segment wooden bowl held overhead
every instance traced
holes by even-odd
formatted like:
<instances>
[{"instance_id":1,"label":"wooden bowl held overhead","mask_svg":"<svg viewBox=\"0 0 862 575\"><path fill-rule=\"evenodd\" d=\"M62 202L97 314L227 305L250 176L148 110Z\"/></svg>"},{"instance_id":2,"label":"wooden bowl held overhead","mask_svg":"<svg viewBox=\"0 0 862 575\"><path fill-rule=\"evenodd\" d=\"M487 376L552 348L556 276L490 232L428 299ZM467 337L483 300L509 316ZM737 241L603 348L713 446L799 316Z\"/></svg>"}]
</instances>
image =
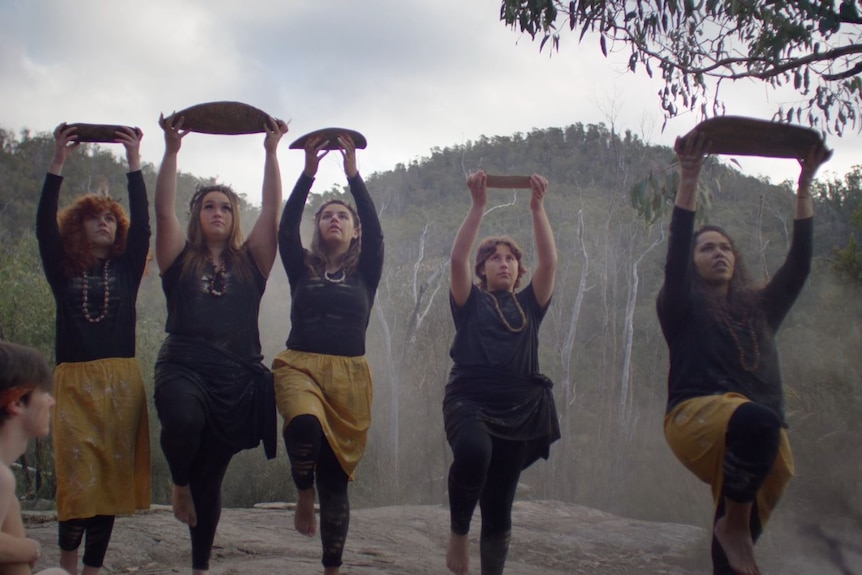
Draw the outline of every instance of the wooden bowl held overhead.
<instances>
[{"instance_id":1,"label":"wooden bowl held overhead","mask_svg":"<svg viewBox=\"0 0 862 575\"><path fill-rule=\"evenodd\" d=\"M356 149L365 149L367 145L367 141L364 135L357 131L344 128L330 127L313 131L303 135L290 144L289 149L304 149L309 140L319 137L326 140L326 146L322 149L331 150L335 150L341 147L338 141L338 136L343 135L348 135L353 141Z\"/></svg>"},{"instance_id":2,"label":"wooden bowl held overhead","mask_svg":"<svg viewBox=\"0 0 862 575\"><path fill-rule=\"evenodd\" d=\"M241 102L229 101L218 101L195 105L173 113L165 120L183 119L182 129L200 133L220 135L235 135L263 133L268 120L272 117L265 112L255 107Z\"/></svg>"},{"instance_id":3,"label":"wooden bowl held overhead","mask_svg":"<svg viewBox=\"0 0 862 575\"><path fill-rule=\"evenodd\" d=\"M75 130L72 135L74 141L85 143L114 143L117 141L116 132L122 130L127 127L135 131L135 128L127 126L110 124L74 123L72 124L67 124L67 128L74 128Z\"/></svg>"},{"instance_id":4,"label":"wooden bowl held overhead","mask_svg":"<svg viewBox=\"0 0 862 575\"><path fill-rule=\"evenodd\" d=\"M700 132L707 138L707 153L714 154L804 159L812 147L825 144L820 133L812 129L796 125L780 123L739 116L720 116L703 121L683 137L686 138Z\"/></svg>"}]
</instances>

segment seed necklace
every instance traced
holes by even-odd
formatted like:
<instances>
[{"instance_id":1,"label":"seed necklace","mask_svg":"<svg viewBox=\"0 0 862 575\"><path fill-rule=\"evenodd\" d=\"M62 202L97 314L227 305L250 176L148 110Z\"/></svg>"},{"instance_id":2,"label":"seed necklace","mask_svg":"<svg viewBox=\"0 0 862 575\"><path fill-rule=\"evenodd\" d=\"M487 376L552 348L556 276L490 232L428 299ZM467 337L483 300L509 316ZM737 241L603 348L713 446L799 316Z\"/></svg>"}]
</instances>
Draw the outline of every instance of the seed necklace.
<instances>
[{"instance_id":1,"label":"seed necklace","mask_svg":"<svg viewBox=\"0 0 862 575\"><path fill-rule=\"evenodd\" d=\"M207 290L213 296L219 297L225 294L227 290L226 269L225 260L223 259L218 267L214 262L211 254L207 254L207 262L213 266L213 272L209 279ZM216 288L216 283L217 277L221 287L220 290Z\"/></svg>"},{"instance_id":2,"label":"seed necklace","mask_svg":"<svg viewBox=\"0 0 862 575\"><path fill-rule=\"evenodd\" d=\"M103 286L104 294L102 311L98 317L92 317L89 310L88 301L88 294L89 288L88 275L85 269L82 274L83 283L82 292L82 309L85 319L90 323L99 323L108 315L109 299L110 295L109 290L109 260L105 259L103 265Z\"/></svg>"},{"instance_id":3,"label":"seed necklace","mask_svg":"<svg viewBox=\"0 0 862 575\"><path fill-rule=\"evenodd\" d=\"M506 328L506 329L512 333L519 333L524 330L527 324L527 318L517 298L514 293L509 292L513 300L521 318L521 326L516 328L511 325L505 316L496 297L492 294L488 292L484 292L489 296L493 303L499 317Z\"/></svg>"}]
</instances>

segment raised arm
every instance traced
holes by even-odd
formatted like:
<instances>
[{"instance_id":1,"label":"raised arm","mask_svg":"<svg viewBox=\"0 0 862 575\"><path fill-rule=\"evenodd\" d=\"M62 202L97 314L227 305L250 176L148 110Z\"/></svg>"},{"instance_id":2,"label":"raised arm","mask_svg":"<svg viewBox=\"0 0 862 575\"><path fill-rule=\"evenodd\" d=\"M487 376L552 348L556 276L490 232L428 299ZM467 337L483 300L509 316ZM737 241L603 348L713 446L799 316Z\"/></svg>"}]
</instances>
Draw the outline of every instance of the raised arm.
<instances>
[{"instance_id":1,"label":"raised arm","mask_svg":"<svg viewBox=\"0 0 862 575\"><path fill-rule=\"evenodd\" d=\"M338 138L340 146L339 152L342 156L345 175L348 180L350 192L353 197L361 224L361 249L358 265L359 270L366 284L372 293L376 292L382 275L383 259L383 231L373 201L357 168L355 144L349 136L343 135Z\"/></svg>"},{"instance_id":2,"label":"raised arm","mask_svg":"<svg viewBox=\"0 0 862 575\"><path fill-rule=\"evenodd\" d=\"M472 277L470 261L470 254L477 237L487 203L487 185L485 172L480 170L469 175L467 179L467 184L472 196L472 206L457 232L450 255L450 290L455 304L460 307L466 303L472 288Z\"/></svg>"},{"instance_id":3,"label":"raised arm","mask_svg":"<svg viewBox=\"0 0 862 575\"><path fill-rule=\"evenodd\" d=\"M277 243L279 216L279 211L282 200L282 184L277 153L278 145L282 137L288 130L287 124L281 120L268 118L265 128L266 134L264 146L266 152L265 159L261 210L256 222L248 238L248 247L259 269L263 275L268 277L273 265L277 251Z\"/></svg>"},{"instance_id":4,"label":"raised arm","mask_svg":"<svg viewBox=\"0 0 862 575\"><path fill-rule=\"evenodd\" d=\"M680 180L675 200L676 206L689 211L696 211L696 192L699 175L705 156L708 143L704 135L698 132L687 137L678 137L675 142L674 149L677 154L680 166Z\"/></svg>"},{"instance_id":5,"label":"raised arm","mask_svg":"<svg viewBox=\"0 0 862 575\"><path fill-rule=\"evenodd\" d=\"M155 197L156 227L156 259L160 272L164 273L169 268L184 249L186 238L176 214L175 207L177 176L177 157L181 147L182 139L188 132L181 130L183 119L172 116L166 118L160 114L159 123L164 132L165 144L164 155L157 178Z\"/></svg>"},{"instance_id":6,"label":"raised arm","mask_svg":"<svg viewBox=\"0 0 862 575\"><path fill-rule=\"evenodd\" d=\"M60 237L57 216L59 201L59 194L63 179L61 175L63 166L69 155L78 147L79 143L74 141L74 128L70 128L64 123L57 126L54 131L55 145L55 152L48 169L37 209L36 234L45 273L49 283L53 286L62 279L63 273L60 263L63 247Z\"/></svg>"},{"instance_id":7,"label":"raised arm","mask_svg":"<svg viewBox=\"0 0 862 575\"><path fill-rule=\"evenodd\" d=\"M814 213L814 203L810 188L817 171L821 165L827 161L831 156L831 152L822 144L811 147L805 159L799 160L801 168L796 195L795 219L804 219L813 217Z\"/></svg>"},{"instance_id":8,"label":"raised arm","mask_svg":"<svg viewBox=\"0 0 862 575\"><path fill-rule=\"evenodd\" d=\"M128 184L130 219L130 225L125 256L131 260L133 269L138 270L143 273L149 248L150 234L149 213L146 189L141 170L140 145L144 133L138 128L125 127L116 132L117 141L125 147L129 170L127 176Z\"/></svg>"},{"instance_id":9,"label":"raised arm","mask_svg":"<svg viewBox=\"0 0 862 575\"><path fill-rule=\"evenodd\" d=\"M558 257L553 234L544 205L544 199L549 181L543 177L534 173L531 177L531 185L532 193L530 207L532 215L534 236L537 253L537 263L533 273L531 282L537 301L541 307L545 307L549 302L554 290L556 269Z\"/></svg>"}]
</instances>

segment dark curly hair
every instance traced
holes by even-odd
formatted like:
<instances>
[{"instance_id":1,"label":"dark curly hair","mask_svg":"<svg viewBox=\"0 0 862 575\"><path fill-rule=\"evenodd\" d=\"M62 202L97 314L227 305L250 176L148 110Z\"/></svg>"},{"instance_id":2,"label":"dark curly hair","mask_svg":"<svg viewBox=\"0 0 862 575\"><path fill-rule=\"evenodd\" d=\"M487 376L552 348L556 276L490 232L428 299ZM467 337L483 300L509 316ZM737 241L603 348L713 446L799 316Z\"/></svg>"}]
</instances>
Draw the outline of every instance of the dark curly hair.
<instances>
[{"instance_id":1,"label":"dark curly hair","mask_svg":"<svg viewBox=\"0 0 862 575\"><path fill-rule=\"evenodd\" d=\"M507 246L515 257L518 264L518 273L514 284L513 289L519 289L522 277L529 271L523 263L523 252L514 240L508 236L493 236L482 239L478 247L474 271L479 278L479 287L483 290L487 291L487 279L483 272L485 263L496 251L498 245L503 245Z\"/></svg>"},{"instance_id":2,"label":"dark curly hair","mask_svg":"<svg viewBox=\"0 0 862 575\"><path fill-rule=\"evenodd\" d=\"M110 248L108 258L112 258L122 255L125 251L130 221L119 202L110 197L96 194L86 194L76 199L74 203L60 212L58 218L60 237L64 247L63 268L68 276L75 275L93 267L98 263L98 257L93 254L84 229L84 221L90 218L97 217L109 210L113 215L117 225L114 243Z\"/></svg>"}]
</instances>

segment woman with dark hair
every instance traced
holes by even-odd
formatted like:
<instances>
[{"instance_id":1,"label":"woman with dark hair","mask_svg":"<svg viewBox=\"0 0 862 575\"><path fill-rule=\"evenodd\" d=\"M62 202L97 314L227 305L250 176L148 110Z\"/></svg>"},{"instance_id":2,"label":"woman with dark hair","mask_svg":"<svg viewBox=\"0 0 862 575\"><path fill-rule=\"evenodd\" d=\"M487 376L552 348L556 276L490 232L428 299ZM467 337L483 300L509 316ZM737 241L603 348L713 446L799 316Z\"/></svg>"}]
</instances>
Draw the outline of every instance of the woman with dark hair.
<instances>
[{"instance_id":1,"label":"woman with dark hair","mask_svg":"<svg viewBox=\"0 0 862 575\"><path fill-rule=\"evenodd\" d=\"M187 131L182 130L183 118L159 118L165 135L165 153L158 175L155 202L157 220L156 256L168 305L167 334L155 367L155 403L162 427L160 442L173 479L172 504L175 517L190 528L193 574L200 575L208 572L211 550L221 510L220 488L231 457L241 450L256 447L262 439L269 459L275 456L276 425L271 373L263 366L258 325L259 306L277 251L276 233L282 190L276 149L288 126L280 120L269 119L265 128L265 160L261 212L247 240L243 241L239 198L229 187L220 185L200 187L190 201L188 229L184 233L174 210L177 174L177 156Z\"/></svg>"},{"instance_id":2,"label":"woman with dark hair","mask_svg":"<svg viewBox=\"0 0 862 575\"><path fill-rule=\"evenodd\" d=\"M785 262L764 287L752 287L741 258L728 233L716 226L706 226L694 233L697 182L708 144L702 133L677 139L675 147L682 171L672 218L664 283L657 300L658 317L670 351L667 410L664 427L668 443L680 462L711 487L715 505L712 557L715 574L759 575L753 547L794 471L792 456L787 436L783 393L775 335L801 290L808 276L812 257L813 203L810 187L817 169L829 156L824 146L814 147L800 164L792 244Z\"/></svg>"},{"instance_id":3,"label":"woman with dark hair","mask_svg":"<svg viewBox=\"0 0 862 575\"><path fill-rule=\"evenodd\" d=\"M147 403L142 377L135 355L136 298L146 264L150 233L147 196L141 169L139 149L142 131L126 127L116 132L116 141L124 145L129 166L128 181L130 219L117 201L107 196L90 194L79 197L57 217L59 193L63 180L60 173L67 158L77 147L75 129L62 124L54 130L55 152L44 183L38 209L36 231L43 267L56 302L56 403L53 433L61 566L73 575L78 572L78 548L86 534L83 575L95 575L100 571L110 539L115 515L150 508L150 460Z\"/></svg>"},{"instance_id":4,"label":"woman with dark hair","mask_svg":"<svg viewBox=\"0 0 862 575\"><path fill-rule=\"evenodd\" d=\"M283 435L298 496L294 522L297 531L310 537L316 533L317 523L314 511L315 493L319 496L324 575L338 575L349 522L348 484L364 452L371 414L372 382L370 369L365 357L365 334L383 266L383 235L374 204L357 169L354 143L348 135L338 137L344 169L357 209L339 200L327 201L315 214L314 234L310 251L303 248L299 232L303 209L321 159L329 153L322 138L311 138L305 148L305 167L285 205L279 230L279 249L292 291L291 328L285 349L273 362L277 403L284 420Z\"/></svg>"},{"instance_id":5,"label":"woman with dark hair","mask_svg":"<svg viewBox=\"0 0 862 575\"><path fill-rule=\"evenodd\" d=\"M442 408L446 435L454 456L448 479L451 530L446 565L456 575L469 573L469 529L475 506L480 505L482 520L480 543L481 574L502 575L510 542L512 505L521 471L541 457L547 459L550 445L561 436L549 379L539 372L538 332L554 291L557 255L553 233L543 204L549 182L539 174L530 177L532 192L530 203L537 261L529 286L516 293L526 269L519 246L509 237L489 237L480 242L473 271L480 282L474 285L469 255L476 240L487 203L486 173L478 171L466 178L473 204L458 232L451 251L450 307L457 331L450 352L453 362Z\"/></svg>"}]
</instances>

